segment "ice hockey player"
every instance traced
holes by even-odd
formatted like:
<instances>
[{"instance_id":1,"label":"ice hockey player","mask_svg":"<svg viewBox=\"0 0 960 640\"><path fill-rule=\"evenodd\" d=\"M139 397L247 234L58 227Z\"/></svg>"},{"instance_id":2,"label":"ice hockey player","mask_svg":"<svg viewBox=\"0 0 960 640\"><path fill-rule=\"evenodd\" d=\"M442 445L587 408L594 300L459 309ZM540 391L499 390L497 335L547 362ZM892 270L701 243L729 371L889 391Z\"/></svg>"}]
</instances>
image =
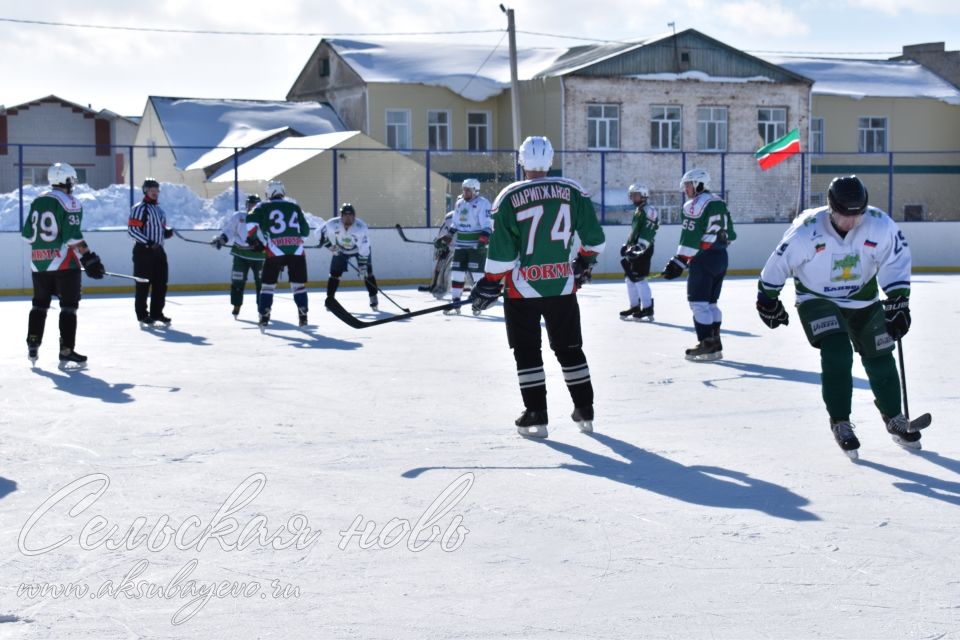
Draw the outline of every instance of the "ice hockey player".
<instances>
[{"instance_id":1,"label":"ice hockey player","mask_svg":"<svg viewBox=\"0 0 960 640\"><path fill-rule=\"evenodd\" d=\"M833 178L828 190L828 205L801 212L763 267L758 285L757 307L761 320L771 328L788 324L790 318L779 297L787 278L794 277L799 318L809 343L820 351L822 394L835 440L851 459L857 459L860 444L850 420L853 386L852 376L853 352L858 352L886 429L896 443L908 449L920 449L920 429L931 423L929 413L911 422L902 414L899 377L892 353L896 342L908 332L911 322L909 302L912 255L903 234L891 217L879 209L868 205L868 192L858 176ZM877 290L884 291L886 298L881 304Z\"/></svg>"},{"instance_id":2,"label":"ice hockey player","mask_svg":"<svg viewBox=\"0 0 960 640\"><path fill-rule=\"evenodd\" d=\"M681 235L677 253L667 264L660 276L669 281L680 276L686 268L690 268L687 284L687 298L693 313L698 345L686 350L686 359L696 361L709 361L722 359L722 345L720 333L722 314L717 304L728 265L727 247L736 237L731 217L724 200L709 191L710 177L706 170L694 167L682 176L680 185L687 199L683 206L681 220Z\"/></svg>"},{"instance_id":3,"label":"ice hockey player","mask_svg":"<svg viewBox=\"0 0 960 640\"><path fill-rule=\"evenodd\" d=\"M308 323L307 264L303 243L311 230L302 210L296 202L285 197L285 187L282 181L273 180L268 183L265 192L266 199L247 214L246 244L252 251L265 253L261 290L258 303L259 319L258 325L263 332L270 320L273 299L280 272L286 267L293 296L298 312L299 326L304 328Z\"/></svg>"},{"instance_id":4,"label":"ice hockey player","mask_svg":"<svg viewBox=\"0 0 960 640\"><path fill-rule=\"evenodd\" d=\"M227 221L220 234L214 237L211 243L218 250L225 245L231 244L231 253L233 257L231 277L230 299L232 306L232 315L237 318L242 305L248 274L252 272L256 290L256 300L258 305L262 285L261 274L266 254L262 251L256 251L246 246L247 227L246 218L248 213L262 201L257 194L251 194L246 199L246 211L236 211Z\"/></svg>"},{"instance_id":5,"label":"ice hockey player","mask_svg":"<svg viewBox=\"0 0 960 640\"><path fill-rule=\"evenodd\" d=\"M163 314L168 283L169 269L167 257L163 242L173 236L173 230L167 226L165 213L158 203L160 191L160 183L152 178L146 178L142 184L143 200L132 208L128 221L128 233L135 241L133 248L133 275L149 281L135 284L135 312L141 327L166 326L171 325L171 319Z\"/></svg>"},{"instance_id":6,"label":"ice hockey player","mask_svg":"<svg viewBox=\"0 0 960 640\"><path fill-rule=\"evenodd\" d=\"M541 347L541 317L545 324L550 346L560 364L574 407L572 418L583 432L592 432L594 394L587 361L583 351L580 315L576 292L604 247L605 237L588 194L572 179L546 177L555 153L547 137L526 137L519 149L519 162L523 170L524 180L511 184L501 191L493 205L494 227L483 277L475 284L471 297L473 308L483 309L493 304L501 294L503 277L508 276L504 312L508 343L513 351L524 410L515 423L521 436L543 438L548 436L547 394ZM582 245L571 265L575 233Z\"/></svg>"},{"instance_id":7,"label":"ice hockey player","mask_svg":"<svg viewBox=\"0 0 960 640\"><path fill-rule=\"evenodd\" d=\"M105 268L97 255L88 248L81 233L82 205L71 193L77 182L76 170L68 163L56 163L48 168L47 176L51 189L33 200L22 230L22 236L31 246L31 261L33 292L32 308L29 314L27 338L28 357L32 364L36 363L44 332L47 313L53 296L58 296L60 308L59 321L60 336L59 367L66 370L84 368L88 357L75 352L78 307L81 297L81 266L92 279L104 278Z\"/></svg>"},{"instance_id":8,"label":"ice hockey player","mask_svg":"<svg viewBox=\"0 0 960 640\"><path fill-rule=\"evenodd\" d=\"M487 246L491 232L491 203L484 197L479 195L480 185L476 178L467 178L462 183L462 193L455 205L450 231L454 245L451 270L451 299L455 302L461 299L467 272L471 274L475 282L483 277ZM443 312L448 315L461 313L458 306ZM479 314L479 310L474 309L475 316Z\"/></svg>"},{"instance_id":9,"label":"ice hockey player","mask_svg":"<svg viewBox=\"0 0 960 640\"><path fill-rule=\"evenodd\" d=\"M649 275L651 262L654 252L654 241L659 225L659 215L656 209L648 203L649 195L649 187L635 182L628 187L628 196L636 207L632 221L631 231L626 242L621 248L621 264L624 270L630 308L620 312L621 319L654 320L654 303L649 285L645 279Z\"/></svg>"},{"instance_id":10,"label":"ice hockey player","mask_svg":"<svg viewBox=\"0 0 960 640\"><path fill-rule=\"evenodd\" d=\"M378 288L372 268L372 249L367 224L356 216L355 207L350 203L343 203L339 210L340 216L332 218L326 222L322 230L322 245L333 253L330 266L330 273L327 285L326 298L331 301L335 296L342 274L348 270L350 258L356 258L359 272L369 296L369 305L374 312L378 311Z\"/></svg>"}]
</instances>

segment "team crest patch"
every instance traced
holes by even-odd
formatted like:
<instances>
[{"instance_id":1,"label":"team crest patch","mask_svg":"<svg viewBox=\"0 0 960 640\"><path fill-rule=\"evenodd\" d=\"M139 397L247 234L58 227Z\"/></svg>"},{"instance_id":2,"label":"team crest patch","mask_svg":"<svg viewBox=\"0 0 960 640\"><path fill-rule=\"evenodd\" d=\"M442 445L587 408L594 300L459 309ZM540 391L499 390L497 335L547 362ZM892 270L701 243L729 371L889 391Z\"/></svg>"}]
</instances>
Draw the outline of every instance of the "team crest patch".
<instances>
[{"instance_id":1,"label":"team crest patch","mask_svg":"<svg viewBox=\"0 0 960 640\"><path fill-rule=\"evenodd\" d=\"M859 252L850 254L832 254L830 281L833 282L847 282L860 280L862 275L862 269Z\"/></svg>"},{"instance_id":2,"label":"team crest patch","mask_svg":"<svg viewBox=\"0 0 960 640\"><path fill-rule=\"evenodd\" d=\"M887 348L892 347L894 343L894 340L888 333L884 332L875 337L875 345L877 350L880 351Z\"/></svg>"},{"instance_id":3,"label":"team crest patch","mask_svg":"<svg viewBox=\"0 0 960 640\"><path fill-rule=\"evenodd\" d=\"M831 316L812 321L810 325L812 335L815 336L827 331L840 328L839 320L835 316Z\"/></svg>"},{"instance_id":4,"label":"team crest patch","mask_svg":"<svg viewBox=\"0 0 960 640\"><path fill-rule=\"evenodd\" d=\"M819 254L820 253L824 251L826 247L826 243L819 243L815 245L815 252Z\"/></svg>"}]
</instances>

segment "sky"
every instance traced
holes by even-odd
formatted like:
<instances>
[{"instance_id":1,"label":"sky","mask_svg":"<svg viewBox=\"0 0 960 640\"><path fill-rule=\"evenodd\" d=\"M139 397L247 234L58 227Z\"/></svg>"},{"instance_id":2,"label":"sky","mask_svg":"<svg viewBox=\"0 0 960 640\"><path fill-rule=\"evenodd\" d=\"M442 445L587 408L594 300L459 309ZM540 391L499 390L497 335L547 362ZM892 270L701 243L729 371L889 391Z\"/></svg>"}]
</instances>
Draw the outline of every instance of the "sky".
<instances>
[{"instance_id":1,"label":"sky","mask_svg":"<svg viewBox=\"0 0 960 640\"><path fill-rule=\"evenodd\" d=\"M506 47L506 18L495 0L364 0L360 2L297 0L206 0L159 0L148 4L117 0L86 0L82 3L50 0L34 3L0 0L0 104L10 106L53 94L70 101L131 116L141 116L148 95L220 98L283 99L321 37L382 38L381 34L489 31L485 33L406 36L437 43L437 56L443 56L443 43L467 42ZM596 40L631 40L666 32L671 21L678 31L692 27L727 44L752 53L787 52L885 58L898 54L904 45L926 42L945 42L948 51L960 49L960 3L955 0L821 0L802 2L771 0L596 0L586 12L582 0L518 1L507 5L515 10L518 47L568 47ZM160 29L273 32L313 35L250 36L167 33ZM152 31L132 31L26 24L9 20L41 21L145 29Z\"/></svg>"}]
</instances>

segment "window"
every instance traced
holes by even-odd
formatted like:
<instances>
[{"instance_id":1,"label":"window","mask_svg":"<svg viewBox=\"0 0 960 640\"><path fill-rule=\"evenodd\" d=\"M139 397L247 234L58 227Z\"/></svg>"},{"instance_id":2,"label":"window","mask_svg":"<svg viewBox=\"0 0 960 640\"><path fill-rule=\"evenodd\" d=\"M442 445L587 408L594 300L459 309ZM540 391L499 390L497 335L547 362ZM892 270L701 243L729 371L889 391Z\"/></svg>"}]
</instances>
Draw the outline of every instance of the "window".
<instances>
[{"instance_id":1,"label":"window","mask_svg":"<svg viewBox=\"0 0 960 640\"><path fill-rule=\"evenodd\" d=\"M858 124L859 134L859 152L864 153L877 153L886 152L887 148L887 119L884 117L861 117Z\"/></svg>"},{"instance_id":2,"label":"window","mask_svg":"<svg viewBox=\"0 0 960 640\"><path fill-rule=\"evenodd\" d=\"M386 112L386 136L387 146L394 149L411 149L410 136L410 110L388 109Z\"/></svg>"},{"instance_id":3,"label":"window","mask_svg":"<svg viewBox=\"0 0 960 640\"><path fill-rule=\"evenodd\" d=\"M467 112L467 119L468 149L471 151L488 151L491 145L490 136L491 131L490 122L490 112Z\"/></svg>"},{"instance_id":4,"label":"window","mask_svg":"<svg viewBox=\"0 0 960 640\"><path fill-rule=\"evenodd\" d=\"M681 147L681 108L677 106L653 106L651 117L651 150L672 150L679 151Z\"/></svg>"},{"instance_id":5,"label":"window","mask_svg":"<svg viewBox=\"0 0 960 640\"><path fill-rule=\"evenodd\" d=\"M661 224L671 224L680 222L683 202L683 196L679 191L675 190L669 191L652 191L650 197L650 202L657 210L660 216L660 220Z\"/></svg>"},{"instance_id":6,"label":"window","mask_svg":"<svg viewBox=\"0 0 960 640\"><path fill-rule=\"evenodd\" d=\"M157 149L156 140L151 138L147 140L147 157L157 157Z\"/></svg>"},{"instance_id":7,"label":"window","mask_svg":"<svg viewBox=\"0 0 960 640\"><path fill-rule=\"evenodd\" d=\"M75 168L77 175L77 180L78 184L87 184L87 168Z\"/></svg>"},{"instance_id":8,"label":"window","mask_svg":"<svg viewBox=\"0 0 960 640\"><path fill-rule=\"evenodd\" d=\"M812 193L809 195L810 207L819 207L825 205L825 197L823 193Z\"/></svg>"},{"instance_id":9,"label":"window","mask_svg":"<svg viewBox=\"0 0 960 640\"><path fill-rule=\"evenodd\" d=\"M773 142L782 137L786 134L786 108L760 108L758 111L758 130L763 145Z\"/></svg>"},{"instance_id":10,"label":"window","mask_svg":"<svg viewBox=\"0 0 960 640\"><path fill-rule=\"evenodd\" d=\"M619 149L619 105L587 105L588 136L588 149Z\"/></svg>"},{"instance_id":11,"label":"window","mask_svg":"<svg viewBox=\"0 0 960 640\"><path fill-rule=\"evenodd\" d=\"M727 138L727 107L698 107L697 112L697 150L702 151L725 151Z\"/></svg>"},{"instance_id":12,"label":"window","mask_svg":"<svg viewBox=\"0 0 960 640\"><path fill-rule=\"evenodd\" d=\"M329 58L325 58L318 60L318 73L319 77L328 77L330 74L330 63Z\"/></svg>"},{"instance_id":13,"label":"window","mask_svg":"<svg viewBox=\"0 0 960 640\"><path fill-rule=\"evenodd\" d=\"M810 128L810 150L813 155L822 155L824 150L823 146L824 138L824 118L812 118Z\"/></svg>"},{"instance_id":14,"label":"window","mask_svg":"<svg viewBox=\"0 0 960 640\"><path fill-rule=\"evenodd\" d=\"M450 111L432 110L428 112L427 122L428 134L428 148L432 150L443 151L448 151L451 149L450 138Z\"/></svg>"},{"instance_id":15,"label":"window","mask_svg":"<svg viewBox=\"0 0 960 640\"><path fill-rule=\"evenodd\" d=\"M33 167L23 166L23 185L32 185L43 186L48 185L47 173L48 167Z\"/></svg>"}]
</instances>

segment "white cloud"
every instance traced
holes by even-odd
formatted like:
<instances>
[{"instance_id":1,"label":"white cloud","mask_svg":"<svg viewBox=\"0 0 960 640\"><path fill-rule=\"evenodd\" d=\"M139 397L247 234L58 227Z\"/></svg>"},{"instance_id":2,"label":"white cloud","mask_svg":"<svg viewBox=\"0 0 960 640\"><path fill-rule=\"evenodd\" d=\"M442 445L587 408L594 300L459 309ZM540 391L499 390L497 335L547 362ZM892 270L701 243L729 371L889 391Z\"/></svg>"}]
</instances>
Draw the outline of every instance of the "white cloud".
<instances>
[{"instance_id":1,"label":"white cloud","mask_svg":"<svg viewBox=\"0 0 960 640\"><path fill-rule=\"evenodd\" d=\"M897 16L907 13L911 13L931 15L960 15L960 3L955 0L850 0L846 3L856 8L884 13L893 16Z\"/></svg>"}]
</instances>

